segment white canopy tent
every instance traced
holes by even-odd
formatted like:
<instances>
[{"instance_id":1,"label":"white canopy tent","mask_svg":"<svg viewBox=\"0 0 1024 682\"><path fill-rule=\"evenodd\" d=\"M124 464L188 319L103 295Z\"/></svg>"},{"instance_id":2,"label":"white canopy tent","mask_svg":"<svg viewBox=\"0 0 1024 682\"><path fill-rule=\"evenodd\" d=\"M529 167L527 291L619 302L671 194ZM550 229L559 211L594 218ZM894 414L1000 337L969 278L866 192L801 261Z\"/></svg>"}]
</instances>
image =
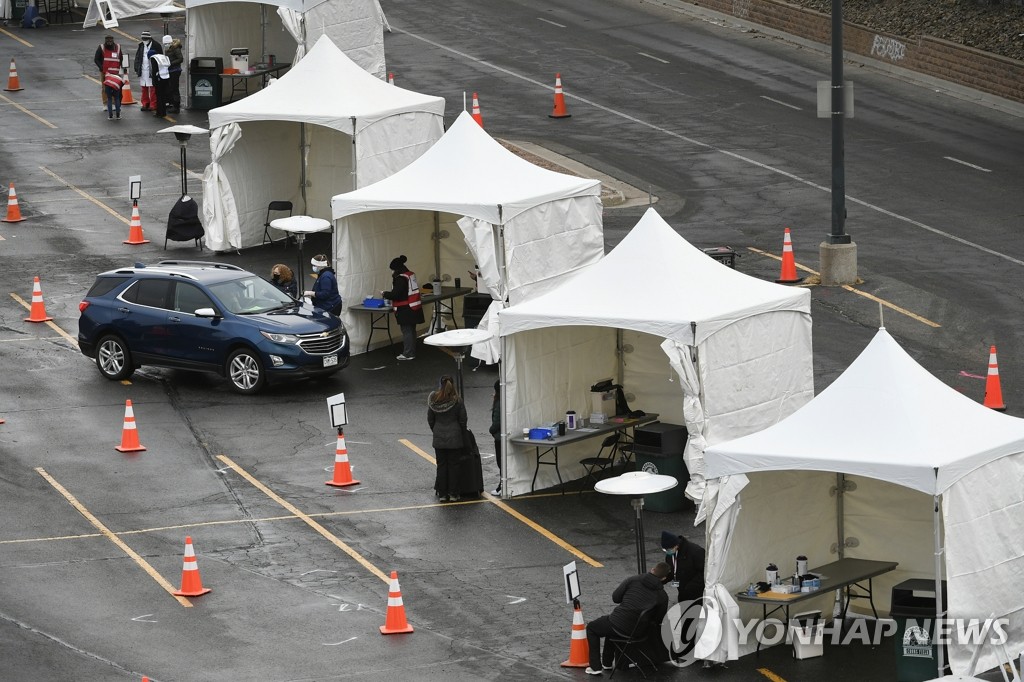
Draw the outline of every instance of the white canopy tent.
<instances>
[{"instance_id":1,"label":"white canopy tent","mask_svg":"<svg viewBox=\"0 0 1024 682\"><path fill-rule=\"evenodd\" d=\"M707 448L706 459L709 482L705 505L709 515L706 578L708 593L735 614L736 604L729 594L763 573L765 563L805 554L811 567L834 561L838 556L900 562L896 571L874 578L874 602L880 613L887 608L892 585L911 577L935 577L937 603L941 603L941 579L947 579L949 618L1009 618L1007 650L1024 650L1024 597L1019 588L1024 575L1024 509L1019 484L1024 478L1024 420L990 410L942 383L914 361L883 328L848 369L802 409L763 431ZM700 657L719 661L750 650L727 638L715 651L697 652ZM948 649L954 674L965 673L972 651L955 643ZM998 664L990 647L982 656L982 670ZM827 593L818 606L828 606L834 595Z\"/></svg>"},{"instance_id":2,"label":"white canopy tent","mask_svg":"<svg viewBox=\"0 0 1024 682\"><path fill-rule=\"evenodd\" d=\"M659 414L662 422L685 424L690 435L684 456L691 477L686 495L700 500L704 478L703 453L706 445L748 434L773 424L806 403L813 395L810 291L755 279L719 263L689 243L651 209L605 258L543 295L500 311L498 323L503 343L504 434L511 434L547 422L571 409L588 416L590 412L590 385L612 376L637 398L632 407ZM509 447L506 441L503 490L512 495L528 492L536 463L533 449ZM589 441L559 450L560 470L576 478L584 472L578 460L595 452L598 444ZM538 488L557 483L556 474L547 467L537 475ZM676 377L666 368L666 354Z\"/></svg>"},{"instance_id":3,"label":"white canopy tent","mask_svg":"<svg viewBox=\"0 0 1024 682\"><path fill-rule=\"evenodd\" d=\"M384 16L378 0L270 0L263 2L252 0L185 0L187 43L186 66L194 57L223 57L225 68L230 66L230 49L249 48L249 65L265 61L264 56L274 54L278 63L298 62L323 35L327 36L364 70L382 80L386 77L383 37Z\"/></svg>"},{"instance_id":4,"label":"white canopy tent","mask_svg":"<svg viewBox=\"0 0 1024 682\"><path fill-rule=\"evenodd\" d=\"M490 136L464 110L439 141L412 164L384 180L332 199L332 216L336 222L335 251L341 294L348 301L357 301L391 286L390 260L403 253L422 284L439 276L450 286L454 277L468 278L467 270L479 265L481 290L490 293L494 302L481 327L495 320L493 310L507 300L515 303L548 290L570 274L599 260L604 251L599 181L559 173L536 166L504 148ZM344 312L354 352L362 350L370 332L367 316ZM474 356L495 360L496 349L486 344L474 348ZM464 239L451 238L460 232Z\"/></svg>"},{"instance_id":5,"label":"white canopy tent","mask_svg":"<svg viewBox=\"0 0 1024 682\"><path fill-rule=\"evenodd\" d=\"M326 35L321 37L306 58L265 90L209 112L212 160L204 174L204 213L209 247L215 250L250 247L262 242L267 205L273 200L292 201L297 213L329 219L330 197L341 189L370 185L413 162L443 135L444 99L399 88L371 76L348 58Z\"/></svg>"},{"instance_id":6,"label":"white canopy tent","mask_svg":"<svg viewBox=\"0 0 1024 682\"><path fill-rule=\"evenodd\" d=\"M102 0L89 0L82 28L88 28L103 24L105 17L101 5L105 5L108 14L114 21L114 26L118 20L150 13L159 14L167 18L174 14L185 12L184 7L175 6L171 0ZM160 36L154 36L155 40L160 41Z\"/></svg>"}]
</instances>

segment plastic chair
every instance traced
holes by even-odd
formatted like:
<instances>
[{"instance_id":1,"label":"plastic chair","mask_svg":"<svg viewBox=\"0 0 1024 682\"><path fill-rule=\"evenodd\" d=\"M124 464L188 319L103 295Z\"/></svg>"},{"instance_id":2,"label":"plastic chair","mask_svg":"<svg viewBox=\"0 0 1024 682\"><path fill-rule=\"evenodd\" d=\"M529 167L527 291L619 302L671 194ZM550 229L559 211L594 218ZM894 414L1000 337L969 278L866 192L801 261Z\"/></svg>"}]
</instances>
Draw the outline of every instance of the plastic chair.
<instances>
[{"instance_id":1,"label":"plastic chair","mask_svg":"<svg viewBox=\"0 0 1024 682\"><path fill-rule=\"evenodd\" d=\"M580 462L586 470L584 481L579 491L580 495L587 486L587 481L592 481L595 485L598 481L597 474L614 466L616 458L618 454L619 438L619 434L613 433L604 439L597 455L593 457L583 458ZM604 452L610 448L607 454Z\"/></svg>"},{"instance_id":2,"label":"plastic chair","mask_svg":"<svg viewBox=\"0 0 1024 682\"><path fill-rule=\"evenodd\" d=\"M273 238L269 232L272 212L288 212L288 217L292 216L293 204L289 201L271 201L268 206L265 224L265 229L263 241L264 246L268 242L275 243ZM286 235L286 244L288 239Z\"/></svg>"},{"instance_id":3,"label":"plastic chair","mask_svg":"<svg viewBox=\"0 0 1024 682\"><path fill-rule=\"evenodd\" d=\"M646 680L647 676L643 668L643 662L649 664L653 672L657 670L657 665L638 645L644 645L651 633L651 629L654 624L651 622L655 607L650 607L641 613L631 633L627 636L614 636L606 638L606 646L611 645L615 650L612 669L609 679L613 677L619 666L620 657L632 664Z\"/></svg>"}]
</instances>

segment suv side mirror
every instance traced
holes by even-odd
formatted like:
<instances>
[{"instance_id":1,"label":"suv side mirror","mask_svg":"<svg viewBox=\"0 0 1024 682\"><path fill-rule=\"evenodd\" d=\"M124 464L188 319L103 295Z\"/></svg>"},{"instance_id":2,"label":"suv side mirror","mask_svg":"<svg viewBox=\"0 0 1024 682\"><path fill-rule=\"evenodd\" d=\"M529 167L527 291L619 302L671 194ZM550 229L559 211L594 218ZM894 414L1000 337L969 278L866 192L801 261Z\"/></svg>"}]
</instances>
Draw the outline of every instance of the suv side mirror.
<instances>
[{"instance_id":1,"label":"suv side mirror","mask_svg":"<svg viewBox=\"0 0 1024 682\"><path fill-rule=\"evenodd\" d=\"M198 317L205 317L218 318L222 316L213 308L208 307L206 308L202 308L196 309L194 314Z\"/></svg>"}]
</instances>

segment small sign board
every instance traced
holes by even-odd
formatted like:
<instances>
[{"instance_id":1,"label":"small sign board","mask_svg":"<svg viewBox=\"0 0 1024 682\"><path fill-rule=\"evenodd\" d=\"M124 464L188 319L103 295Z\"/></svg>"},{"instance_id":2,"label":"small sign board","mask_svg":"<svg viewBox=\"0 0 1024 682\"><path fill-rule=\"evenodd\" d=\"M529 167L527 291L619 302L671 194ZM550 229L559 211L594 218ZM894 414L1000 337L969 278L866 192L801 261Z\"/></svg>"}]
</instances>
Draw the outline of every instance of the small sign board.
<instances>
[{"instance_id":1,"label":"small sign board","mask_svg":"<svg viewBox=\"0 0 1024 682\"><path fill-rule=\"evenodd\" d=\"M340 393L327 398L327 405L332 426L339 428L347 424L347 412L344 393Z\"/></svg>"},{"instance_id":2,"label":"small sign board","mask_svg":"<svg viewBox=\"0 0 1024 682\"><path fill-rule=\"evenodd\" d=\"M563 567L564 580L566 592L566 603L572 603L579 598L581 593L576 565L576 561L573 561Z\"/></svg>"},{"instance_id":3,"label":"small sign board","mask_svg":"<svg viewBox=\"0 0 1024 682\"><path fill-rule=\"evenodd\" d=\"M831 118L832 114L832 81L822 80L817 82L817 118ZM854 118L854 90L852 81L844 81L843 90L843 118Z\"/></svg>"},{"instance_id":4,"label":"small sign board","mask_svg":"<svg viewBox=\"0 0 1024 682\"><path fill-rule=\"evenodd\" d=\"M115 28L119 26L117 18L110 4L109 0L97 0L97 6L104 28Z\"/></svg>"},{"instance_id":5,"label":"small sign board","mask_svg":"<svg viewBox=\"0 0 1024 682\"><path fill-rule=\"evenodd\" d=\"M141 197L141 175L129 176L129 188L130 198L133 202L138 201Z\"/></svg>"}]
</instances>

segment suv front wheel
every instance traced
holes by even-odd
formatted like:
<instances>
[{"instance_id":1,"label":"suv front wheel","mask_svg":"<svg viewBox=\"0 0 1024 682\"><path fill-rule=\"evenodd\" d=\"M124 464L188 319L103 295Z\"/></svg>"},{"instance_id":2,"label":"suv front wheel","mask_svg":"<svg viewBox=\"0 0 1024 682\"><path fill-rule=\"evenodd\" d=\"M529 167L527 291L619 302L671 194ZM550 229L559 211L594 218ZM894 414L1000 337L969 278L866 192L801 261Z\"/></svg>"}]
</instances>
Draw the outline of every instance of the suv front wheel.
<instances>
[{"instance_id":1,"label":"suv front wheel","mask_svg":"<svg viewBox=\"0 0 1024 682\"><path fill-rule=\"evenodd\" d=\"M253 351L243 348L232 353L227 360L226 373L235 391L241 394L253 394L259 391L266 382L266 374L260 359Z\"/></svg>"},{"instance_id":2,"label":"suv front wheel","mask_svg":"<svg viewBox=\"0 0 1024 682\"><path fill-rule=\"evenodd\" d=\"M101 374L106 378L112 380L121 380L130 377L134 370L129 349L122 339L114 335L106 335L99 342L97 346L96 357L97 366Z\"/></svg>"}]
</instances>

